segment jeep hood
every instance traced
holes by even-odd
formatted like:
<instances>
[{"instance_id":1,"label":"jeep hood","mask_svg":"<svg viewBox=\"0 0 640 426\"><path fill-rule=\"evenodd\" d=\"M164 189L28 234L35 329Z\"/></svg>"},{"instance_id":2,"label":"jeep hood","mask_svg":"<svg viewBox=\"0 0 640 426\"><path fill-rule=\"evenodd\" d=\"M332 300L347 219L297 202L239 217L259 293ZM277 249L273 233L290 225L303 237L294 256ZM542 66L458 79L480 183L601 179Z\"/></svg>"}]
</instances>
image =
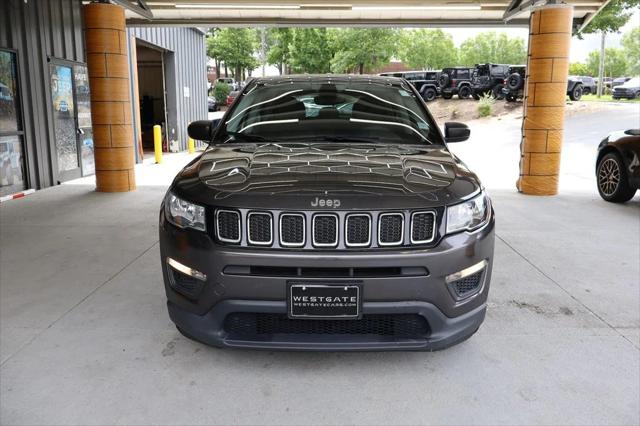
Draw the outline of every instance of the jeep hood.
<instances>
[{"instance_id":1,"label":"jeep hood","mask_svg":"<svg viewBox=\"0 0 640 426\"><path fill-rule=\"evenodd\" d=\"M477 192L480 187L477 177L443 146L405 145L309 143L304 144L233 144L211 146L201 157L178 176L176 186L201 199L202 193L195 194L194 186L196 178L204 189L206 204L234 205L238 207L307 208L315 198L340 198L342 208L382 207L388 203L397 203L397 196L407 199L400 207L452 204Z\"/></svg>"}]
</instances>

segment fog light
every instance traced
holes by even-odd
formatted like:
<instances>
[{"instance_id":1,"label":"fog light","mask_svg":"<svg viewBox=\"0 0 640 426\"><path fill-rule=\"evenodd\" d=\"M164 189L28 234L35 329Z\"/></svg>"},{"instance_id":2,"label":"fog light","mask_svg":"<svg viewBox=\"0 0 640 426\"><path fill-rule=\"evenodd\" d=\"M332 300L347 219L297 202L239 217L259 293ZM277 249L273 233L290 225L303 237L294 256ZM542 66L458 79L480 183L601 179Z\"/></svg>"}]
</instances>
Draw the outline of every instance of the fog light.
<instances>
[{"instance_id":1,"label":"fog light","mask_svg":"<svg viewBox=\"0 0 640 426\"><path fill-rule=\"evenodd\" d=\"M201 281L206 281L207 277L205 274L180 263L173 259L167 256L167 264L176 270L184 274L192 277Z\"/></svg>"},{"instance_id":2,"label":"fog light","mask_svg":"<svg viewBox=\"0 0 640 426\"><path fill-rule=\"evenodd\" d=\"M484 280L484 271L488 263L486 260L480 262L455 273L446 276L445 280L451 293L456 300L462 300L478 293L482 290L482 284Z\"/></svg>"}]
</instances>

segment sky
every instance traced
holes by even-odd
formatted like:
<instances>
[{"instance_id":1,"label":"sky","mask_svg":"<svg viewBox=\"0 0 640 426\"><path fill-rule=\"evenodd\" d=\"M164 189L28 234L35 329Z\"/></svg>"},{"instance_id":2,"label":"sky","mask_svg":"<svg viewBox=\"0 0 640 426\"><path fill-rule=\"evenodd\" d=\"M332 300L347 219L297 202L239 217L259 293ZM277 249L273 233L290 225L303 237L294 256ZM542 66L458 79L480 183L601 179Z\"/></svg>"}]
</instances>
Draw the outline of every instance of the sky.
<instances>
[{"instance_id":1,"label":"sky","mask_svg":"<svg viewBox=\"0 0 640 426\"><path fill-rule=\"evenodd\" d=\"M458 48L465 39L476 36L479 32L489 31L504 32L510 37L521 37L527 40L528 36L528 28L509 28L501 29L495 28L444 28L444 30L449 32L453 36L454 42ZM590 51L595 50L600 48L600 34L585 34L582 41L576 37L572 37L570 62L584 62ZM608 34L606 40L606 48L617 47L621 47L620 41L623 33L630 31L632 28L640 26L640 10L637 10L630 20L621 30L621 34Z\"/></svg>"}]
</instances>

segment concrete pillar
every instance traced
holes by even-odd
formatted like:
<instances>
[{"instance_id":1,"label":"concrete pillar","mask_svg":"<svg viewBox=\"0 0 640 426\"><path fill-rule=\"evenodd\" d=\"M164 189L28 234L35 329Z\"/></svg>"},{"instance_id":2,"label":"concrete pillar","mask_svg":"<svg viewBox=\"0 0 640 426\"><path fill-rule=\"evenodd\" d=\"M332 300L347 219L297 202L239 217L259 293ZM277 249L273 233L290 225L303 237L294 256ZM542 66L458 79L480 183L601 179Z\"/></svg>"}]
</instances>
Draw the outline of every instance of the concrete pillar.
<instances>
[{"instance_id":1,"label":"concrete pillar","mask_svg":"<svg viewBox=\"0 0 640 426\"><path fill-rule=\"evenodd\" d=\"M133 136L127 52L127 41L124 10L122 7L106 3L91 3L84 6L85 35L88 70L90 84L96 178L96 190L102 192L123 192L135 190Z\"/></svg>"},{"instance_id":2,"label":"concrete pillar","mask_svg":"<svg viewBox=\"0 0 640 426\"><path fill-rule=\"evenodd\" d=\"M558 191L558 180L563 132L570 44L573 13L572 5L556 4L534 9L530 18L530 32L521 145L520 176L517 183L517 189L522 193L536 195L555 195Z\"/></svg>"}]
</instances>

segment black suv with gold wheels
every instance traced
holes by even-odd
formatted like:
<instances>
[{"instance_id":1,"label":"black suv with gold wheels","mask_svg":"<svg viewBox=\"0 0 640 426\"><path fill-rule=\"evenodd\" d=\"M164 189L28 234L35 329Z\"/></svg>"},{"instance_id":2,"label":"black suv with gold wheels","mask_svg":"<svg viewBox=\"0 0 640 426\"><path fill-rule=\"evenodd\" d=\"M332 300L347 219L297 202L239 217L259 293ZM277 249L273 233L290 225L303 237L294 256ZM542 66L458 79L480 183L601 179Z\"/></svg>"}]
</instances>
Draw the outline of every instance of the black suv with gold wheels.
<instances>
[{"instance_id":1,"label":"black suv with gold wheels","mask_svg":"<svg viewBox=\"0 0 640 426\"><path fill-rule=\"evenodd\" d=\"M640 129L630 129L625 131L613 132L599 144L596 165L596 175L599 194L604 200L612 202L624 202L629 201L640 187Z\"/></svg>"}]
</instances>

